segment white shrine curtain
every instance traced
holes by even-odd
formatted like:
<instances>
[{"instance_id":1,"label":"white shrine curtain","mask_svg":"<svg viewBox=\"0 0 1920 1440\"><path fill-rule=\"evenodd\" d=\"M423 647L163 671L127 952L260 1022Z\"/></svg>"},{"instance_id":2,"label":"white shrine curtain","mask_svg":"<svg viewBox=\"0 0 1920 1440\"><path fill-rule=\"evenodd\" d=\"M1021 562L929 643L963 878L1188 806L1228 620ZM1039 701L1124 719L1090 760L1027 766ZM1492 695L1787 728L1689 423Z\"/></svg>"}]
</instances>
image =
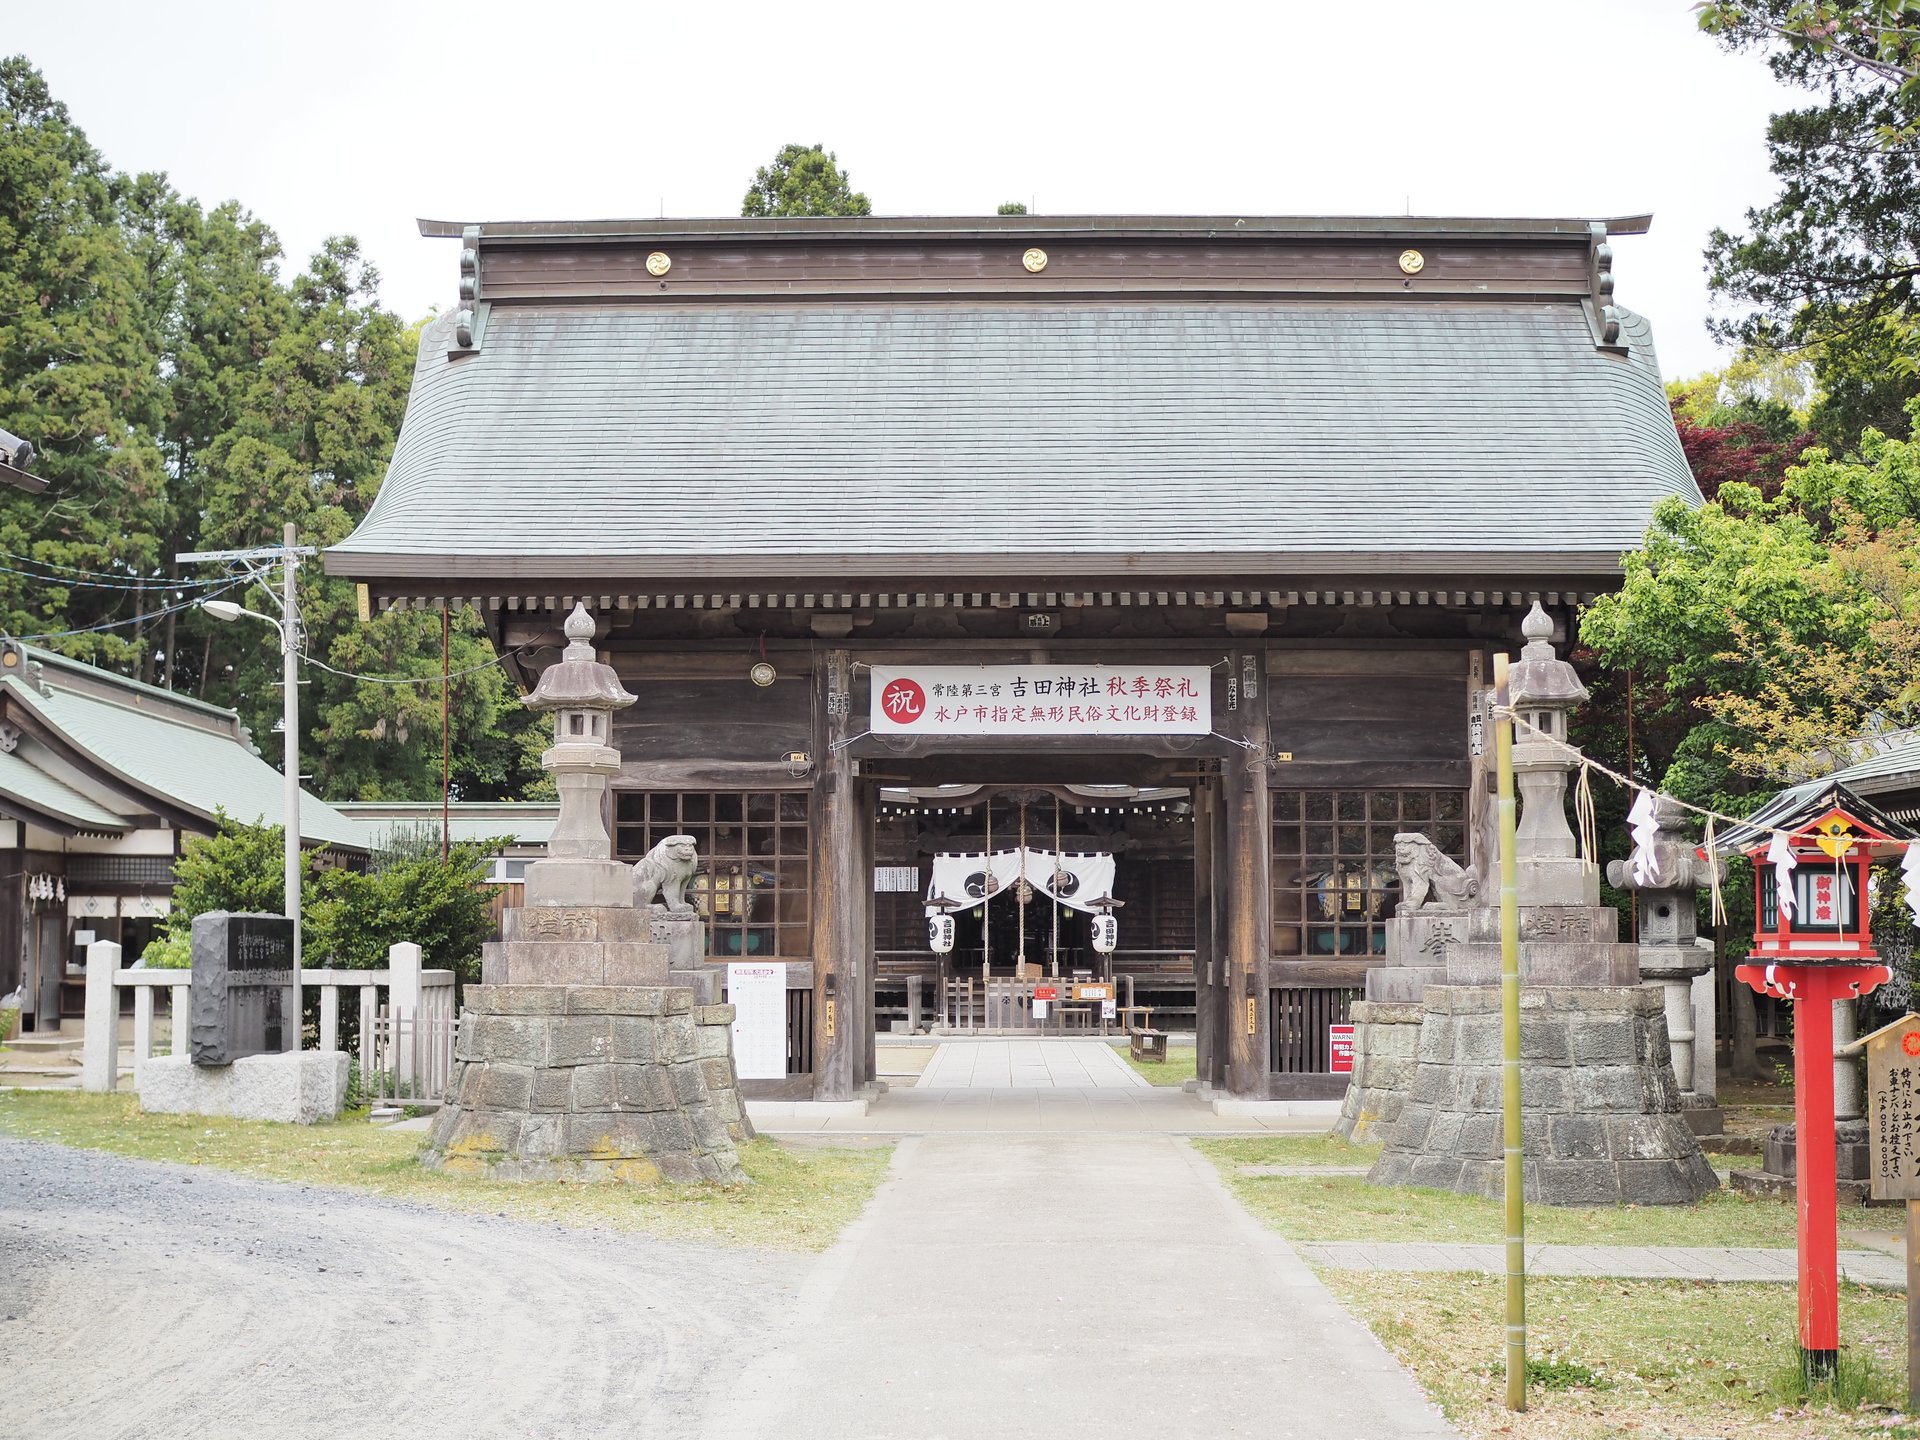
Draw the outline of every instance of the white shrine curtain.
<instances>
[{"instance_id":1,"label":"white shrine curtain","mask_svg":"<svg viewBox=\"0 0 1920 1440\"><path fill-rule=\"evenodd\" d=\"M1091 913L1100 908L1089 902L1111 898L1115 874L1115 858L1108 852L1055 852L1031 848L985 853L935 855L926 900L928 914L937 913L936 900L954 901L955 908L973 908L1012 890L1023 876L1038 894L1074 910Z\"/></svg>"}]
</instances>

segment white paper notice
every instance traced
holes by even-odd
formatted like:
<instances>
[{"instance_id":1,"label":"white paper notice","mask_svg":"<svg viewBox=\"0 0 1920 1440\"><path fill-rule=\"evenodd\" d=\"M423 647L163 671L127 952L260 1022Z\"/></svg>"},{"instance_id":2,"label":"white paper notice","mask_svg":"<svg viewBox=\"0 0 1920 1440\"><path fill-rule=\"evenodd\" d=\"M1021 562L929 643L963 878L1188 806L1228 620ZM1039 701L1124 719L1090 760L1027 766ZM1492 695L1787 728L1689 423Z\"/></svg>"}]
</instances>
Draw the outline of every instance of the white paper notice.
<instances>
[{"instance_id":1,"label":"white paper notice","mask_svg":"<svg viewBox=\"0 0 1920 1440\"><path fill-rule=\"evenodd\" d=\"M785 963L729 963L727 967L727 998L736 1011L732 1029L736 1075L742 1079L785 1079L787 1054L786 971Z\"/></svg>"}]
</instances>

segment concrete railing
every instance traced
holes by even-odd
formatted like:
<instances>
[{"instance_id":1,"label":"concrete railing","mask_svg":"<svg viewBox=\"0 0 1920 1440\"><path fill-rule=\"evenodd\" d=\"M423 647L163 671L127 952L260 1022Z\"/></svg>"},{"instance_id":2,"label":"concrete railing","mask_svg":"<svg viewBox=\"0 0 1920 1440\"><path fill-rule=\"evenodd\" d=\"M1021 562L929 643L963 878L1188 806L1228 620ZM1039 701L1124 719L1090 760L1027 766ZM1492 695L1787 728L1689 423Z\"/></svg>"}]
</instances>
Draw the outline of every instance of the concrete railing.
<instances>
[{"instance_id":1,"label":"concrete railing","mask_svg":"<svg viewBox=\"0 0 1920 1440\"><path fill-rule=\"evenodd\" d=\"M133 1065L136 1082L140 1065L153 1055L154 994L162 988L170 992L171 1054L181 1056L189 1054L190 969L121 968L121 945L100 940L88 946L81 1088L99 1093L115 1090L119 1076L119 989L134 991ZM341 991L358 991L359 1057L363 1071L372 1070L376 1019L385 1013L450 1025L454 1017L454 972L444 969L422 969L420 946L405 942L390 947L388 968L376 970L301 969L302 996L310 988L319 991L319 1050L338 1050ZM397 1040L399 1070L410 1074L415 1067L413 1028L402 1027ZM387 990L384 1006L378 992Z\"/></svg>"}]
</instances>

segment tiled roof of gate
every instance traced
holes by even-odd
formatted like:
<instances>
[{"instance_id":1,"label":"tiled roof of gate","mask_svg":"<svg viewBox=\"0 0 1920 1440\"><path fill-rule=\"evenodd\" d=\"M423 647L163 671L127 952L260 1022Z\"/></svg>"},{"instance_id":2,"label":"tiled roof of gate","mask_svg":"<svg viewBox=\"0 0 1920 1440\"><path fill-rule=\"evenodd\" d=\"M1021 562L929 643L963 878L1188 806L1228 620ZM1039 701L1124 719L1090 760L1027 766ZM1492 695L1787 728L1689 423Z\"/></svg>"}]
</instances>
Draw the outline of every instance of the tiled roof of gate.
<instances>
[{"instance_id":1,"label":"tiled roof of gate","mask_svg":"<svg viewBox=\"0 0 1920 1440\"><path fill-rule=\"evenodd\" d=\"M651 571L672 574L676 558L741 557L743 573L777 573L783 557L1208 554L1313 556L1582 553L1606 568L1637 543L1658 499L1699 496L1678 444L1645 321L1625 316L1626 355L1597 348L1580 306L1569 302L1195 301L1087 305L971 304L493 307L477 353L449 360L450 319L428 327L405 422L386 482L357 532L330 553L344 574L365 574L364 556L658 557Z\"/></svg>"}]
</instances>

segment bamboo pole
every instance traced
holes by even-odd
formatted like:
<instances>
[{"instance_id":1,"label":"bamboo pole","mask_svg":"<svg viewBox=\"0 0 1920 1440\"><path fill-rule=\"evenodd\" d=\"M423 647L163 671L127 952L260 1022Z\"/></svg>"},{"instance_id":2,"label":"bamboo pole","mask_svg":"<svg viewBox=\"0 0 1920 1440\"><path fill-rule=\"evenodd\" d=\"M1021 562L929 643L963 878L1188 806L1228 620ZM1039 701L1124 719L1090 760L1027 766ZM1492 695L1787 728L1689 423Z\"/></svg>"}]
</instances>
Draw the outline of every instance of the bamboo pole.
<instances>
[{"instance_id":1,"label":"bamboo pole","mask_svg":"<svg viewBox=\"0 0 1920 1440\"><path fill-rule=\"evenodd\" d=\"M1526 1411L1526 1362L1524 1192L1521 1108L1519 930L1516 840L1517 822L1513 757L1514 724L1504 707L1508 704L1508 656L1495 655L1496 740L1498 796L1503 1070L1504 1195L1506 1231L1506 1404L1512 1412Z\"/></svg>"}]
</instances>

